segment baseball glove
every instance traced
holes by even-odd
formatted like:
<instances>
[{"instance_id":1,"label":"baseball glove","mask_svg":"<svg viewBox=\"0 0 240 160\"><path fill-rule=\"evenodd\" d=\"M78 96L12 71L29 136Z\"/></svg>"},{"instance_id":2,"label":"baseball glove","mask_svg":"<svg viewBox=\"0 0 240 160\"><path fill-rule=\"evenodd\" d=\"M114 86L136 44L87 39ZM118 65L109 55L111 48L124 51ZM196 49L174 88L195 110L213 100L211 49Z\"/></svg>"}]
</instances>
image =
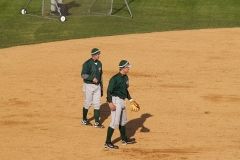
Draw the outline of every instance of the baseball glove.
<instances>
[{"instance_id":1,"label":"baseball glove","mask_svg":"<svg viewBox=\"0 0 240 160\"><path fill-rule=\"evenodd\" d=\"M140 110L140 106L139 105L135 100L131 99L130 102L131 111L138 112Z\"/></svg>"}]
</instances>

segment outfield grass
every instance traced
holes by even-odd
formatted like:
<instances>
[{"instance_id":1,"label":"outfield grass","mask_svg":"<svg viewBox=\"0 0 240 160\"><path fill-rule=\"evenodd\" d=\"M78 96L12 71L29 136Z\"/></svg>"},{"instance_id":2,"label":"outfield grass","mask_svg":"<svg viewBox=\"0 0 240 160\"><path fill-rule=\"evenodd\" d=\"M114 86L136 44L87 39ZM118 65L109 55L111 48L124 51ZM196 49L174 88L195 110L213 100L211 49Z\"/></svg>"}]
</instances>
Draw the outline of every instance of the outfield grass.
<instances>
[{"instance_id":1,"label":"outfield grass","mask_svg":"<svg viewBox=\"0 0 240 160\"><path fill-rule=\"evenodd\" d=\"M160 31L177 30L208 28L213 28L240 27L240 0L131 0L130 6L132 10L134 17L133 19L125 18L120 18L112 16L73 16L68 17L68 21L65 23L60 23L59 21L30 16L22 16L19 11L26 1L27 0L16 0L12 1L8 0L1 0L0 5L1 9L0 12L0 48L26 44L36 43L60 40L91 37L135 33L140 33Z\"/></svg>"}]
</instances>

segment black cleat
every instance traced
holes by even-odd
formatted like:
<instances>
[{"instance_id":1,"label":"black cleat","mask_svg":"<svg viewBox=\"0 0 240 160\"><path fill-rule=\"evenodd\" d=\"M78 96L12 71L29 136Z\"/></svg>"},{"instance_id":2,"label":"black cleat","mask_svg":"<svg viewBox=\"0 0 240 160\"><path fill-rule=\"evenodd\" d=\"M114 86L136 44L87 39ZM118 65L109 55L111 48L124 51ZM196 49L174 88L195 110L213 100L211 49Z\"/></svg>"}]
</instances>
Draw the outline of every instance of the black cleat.
<instances>
[{"instance_id":1,"label":"black cleat","mask_svg":"<svg viewBox=\"0 0 240 160\"><path fill-rule=\"evenodd\" d=\"M104 126L98 122L95 122L94 125L95 128L104 128Z\"/></svg>"},{"instance_id":2,"label":"black cleat","mask_svg":"<svg viewBox=\"0 0 240 160\"><path fill-rule=\"evenodd\" d=\"M104 147L106 148L104 149L118 149L119 147L115 145L110 142L106 142L108 143L105 143Z\"/></svg>"},{"instance_id":3,"label":"black cleat","mask_svg":"<svg viewBox=\"0 0 240 160\"><path fill-rule=\"evenodd\" d=\"M129 139L128 138L126 139L121 141L122 143L122 145L132 144L136 143L135 138Z\"/></svg>"},{"instance_id":4,"label":"black cleat","mask_svg":"<svg viewBox=\"0 0 240 160\"><path fill-rule=\"evenodd\" d=\"M92 126L92 125L88 120L84 119L82 120L81 121L82 125L87 125Z\"/></svg>"}]
</instances>

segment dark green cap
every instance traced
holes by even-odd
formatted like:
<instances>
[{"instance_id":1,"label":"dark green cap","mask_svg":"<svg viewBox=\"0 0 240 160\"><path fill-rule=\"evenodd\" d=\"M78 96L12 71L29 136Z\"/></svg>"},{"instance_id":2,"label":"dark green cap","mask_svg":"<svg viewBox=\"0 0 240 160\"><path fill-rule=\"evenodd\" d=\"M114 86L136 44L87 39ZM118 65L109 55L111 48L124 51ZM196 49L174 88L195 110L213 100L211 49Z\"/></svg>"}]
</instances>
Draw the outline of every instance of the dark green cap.
<instances>
[{"instance_id":1,"label":"dark green cap","mask_svg":"<svg viewBox=\"0 0 240 160\"><path fill-rule=\"evenodd\" d=\"M100 53L101 51L97 48L93 48L91 51L91 55L101 54Z\"/></svg>"},{"instance_id":2,"label":"dark green cap","mask_svg":"<svg viewBox=\"0 0 240 160\"><path fill-rule=\"evenodd\" d=\"M119 64L119 68L131 67L130 63L126 60L121 60Z\"/></svg>"}]
</instances>

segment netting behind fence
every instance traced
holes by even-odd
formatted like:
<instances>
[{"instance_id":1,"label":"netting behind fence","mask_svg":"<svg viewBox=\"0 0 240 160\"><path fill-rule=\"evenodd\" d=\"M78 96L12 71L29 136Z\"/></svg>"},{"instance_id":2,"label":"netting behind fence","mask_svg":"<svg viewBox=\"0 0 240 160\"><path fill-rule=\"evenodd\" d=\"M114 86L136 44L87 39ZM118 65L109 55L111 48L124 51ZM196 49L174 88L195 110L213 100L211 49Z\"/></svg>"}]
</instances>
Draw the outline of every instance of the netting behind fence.
<instances>
[{"instance_id":1,"label":"netting behind fence","mask_svg":"<svg viewBox=\"0 0 240 160\"><path fill-rule=\"evenodd\" d=\"M99 15L108 15L125 16L129 16L129 9L127 5L126 4L127 0L62 0L62 3L58 3L58 5L52 3L56 1L54 0L27 0L25 6L26 9L28 14L37 15L47 17L54 17L59 16L60 11L62 15L71 17L78 16ZM53 10L53 7L55 7L55 10Z\"/></svg>"}]
</instances>

